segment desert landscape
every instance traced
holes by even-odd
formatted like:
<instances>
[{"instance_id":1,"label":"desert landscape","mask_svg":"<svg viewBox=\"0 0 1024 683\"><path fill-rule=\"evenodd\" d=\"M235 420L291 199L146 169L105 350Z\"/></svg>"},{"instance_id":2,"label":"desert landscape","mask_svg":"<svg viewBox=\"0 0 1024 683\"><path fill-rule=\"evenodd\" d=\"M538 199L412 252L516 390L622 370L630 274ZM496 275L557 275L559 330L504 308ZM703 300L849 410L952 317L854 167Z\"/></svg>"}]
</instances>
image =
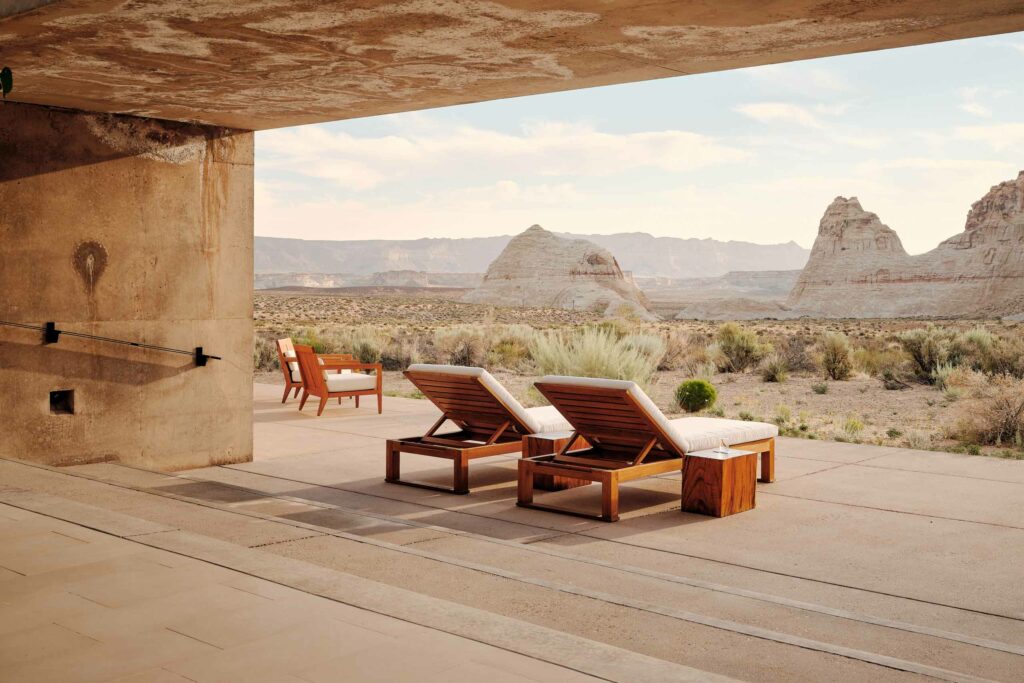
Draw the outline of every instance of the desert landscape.
<instances>
[{"instance_id":1,"label":"desert landscape","mask_svg":"<svg viewBox=\"0 0 1024 683\"><path fill-rule=\"evenodd\" d=\"M838 197L825 209L813 247L808 253L795 245L756 245L621 234L605 237L561 235L535 224L516 237L403 242L366 241L352 244L351 253L371 255L360 272L341 272L351 261L342 241L312 251L319 261L309 262L300 240L257 243L257 289L254 361L259 381L281 381L273 339L288 336L321 352L344 352L384 366L387 393L419 397L400 372L411 363L424 362L487 367L527 406L543 402L531 384L544 373L632 379L642 385L667 414L690 412L775 423L788 435L1024 459L1024 171L1016 179L997 184L969 209L964 231L922 255L908 256L895 232L853 198ZM335 273L283 272L277 262L318 267ZM485 273L466 272L467 262L494 253ZM695 270L687 259L703 259L702 277L681 277ZM752 260L780 266L771 270L742 270ZM403 269L364 272L381 264Z\"/></svg>"}]
</instances>

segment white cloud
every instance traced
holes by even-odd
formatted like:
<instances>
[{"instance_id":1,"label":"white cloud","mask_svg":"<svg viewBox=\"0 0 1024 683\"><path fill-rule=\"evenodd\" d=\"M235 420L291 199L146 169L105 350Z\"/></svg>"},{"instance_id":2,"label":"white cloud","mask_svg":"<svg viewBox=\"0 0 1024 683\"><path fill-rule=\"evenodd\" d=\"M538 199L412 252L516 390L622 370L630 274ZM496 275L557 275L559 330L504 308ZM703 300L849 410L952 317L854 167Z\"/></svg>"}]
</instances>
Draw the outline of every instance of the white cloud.
<instances>
[{"instance_id":1,"label":"white cloud","mask_svg":"<svg viewBox=\"0 0 1024 683\"><path fill-rule=\"evenodd\" d=\"M992 110L980 101L980 97L985 94L985 89L978 87L961 88L958 93L962 101L959 105L960 109L976 116L987 118L992 117Z\"/></svg>"},{"instance_id":2,"label":"white cloud","mask_svg":"<svg viewBox=\"0 0 1024 683\"><path fill-rule=\"evenodd\" d=\"M587 124L541 123L524 127L520 135L467 126L435 129L423 125L406 134L371 137L359 137L314 126L258 133L257 154L261 168L329 180L349 189L364 190L406 177L445 173L467 173L479 168L495 169L507 175L526 174L548 176L605 176L646 168L669 172L681 172L743 160L749 153L724 144L711 137L681 130L669 130L619 134L602 132Z\"/></svg>"},{"instance_id":3,"label":"white cloud","mask_svg":"<svg viewBox=\"0 0 1024 683\"><path fill-rule=\"evenodd\" d=\"M739 105L735 110L740 113L762 123L771 123L776 122L789 123L807 127L822 128L821 124L813 113L805 107L795 104L780 102L764 102Z\"/></svg>"},{"instance_id":4,"label":"white cloud","mask_svg":"<svg viewBox=\"0 0 1024 683\"><path fill-rule=\"evenodd\" d=\"M984 143L997 151L1013 148L1020 149L1024 148L1024 123L1004 123L998 124L969 126L957 127L954 132L955 136L961 140Z\"/></svg>"}]
</instances>

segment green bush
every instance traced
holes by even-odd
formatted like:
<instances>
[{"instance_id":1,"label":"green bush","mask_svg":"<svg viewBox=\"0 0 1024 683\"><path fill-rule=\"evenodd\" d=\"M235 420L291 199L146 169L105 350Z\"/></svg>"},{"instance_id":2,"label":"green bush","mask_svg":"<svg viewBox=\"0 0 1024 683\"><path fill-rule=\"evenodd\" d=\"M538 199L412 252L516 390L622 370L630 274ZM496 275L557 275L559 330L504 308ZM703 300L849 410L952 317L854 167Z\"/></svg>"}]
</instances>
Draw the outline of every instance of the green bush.
<instances>
[{"instance_id":1,"label":"green bush","mask_svg":"<svg viewBox=\"0 0 1024 683\"><path fill-rule=\"evenodd\" d=\"M819 349L821 369L829 379L840 381L848 379L852 373L853 367L852 353L848 338L844 334L837 332L828 332L823 335L820 342Z\"/></svg>"},{"instance_id":2,"label":"green bush","mask_svg":"<svg viewBox=\"0 0 1024 683\"><path fill-rule=\"evenodd\" d=\"M529 347L535 333L529 325L496 325L486 331L486 335L491 341L487 354L487 360L488 366L515 370L521 369L530 359Z\"/></svg>"},{"instance_id":3,"label":"green bush","mask_svg":"<svg viewBox=\"0 0 1024 683\"><path fill-rule=\"evenodd\" d=\"M725 372L742 372L754 365L765 355L767 349L757 338L755 333L742 327L736 323L730 322L720 326L716 334L715 342L709 350L710 355L720 371Z\"/></svg>"},{"instance_id":4,"label":"green bush","mask_svg":"<svg viewBox=\"0 0 1024 683\"><path fill-rule=\"evenodd\" d=\"M620 338L612 331L591 327L579 330L553 331L536 335L530 345L530 354L541 373L548 374L632 380L646 389L657 367L657 359L653 359L643 351L629 344L625 338Z\"/></svg>"},{"instance_id":5,"label":"green bush","mask_svg":"<svg viewBox=\"0 0 1024 683\"><path fill-rule=\"evenodd\" d=\"M818 383L811 384L811 388L814 393L819 395L823 395L827 393L829 388L827 382L822 382Z\"/></svg>"},{"instance_id":6,"label":"green bush","mask_svg":"<svg viewBox=\"0 0 1024 683\"><path fill-rule=\"evenodd\" d=\"M710 382L700 379L693 379L682 382L676 389L675 396L677 404L687 412L696 412L707 409L713 406L717 399L717 392L715 388Z\"/></svg>"}]
</instances>

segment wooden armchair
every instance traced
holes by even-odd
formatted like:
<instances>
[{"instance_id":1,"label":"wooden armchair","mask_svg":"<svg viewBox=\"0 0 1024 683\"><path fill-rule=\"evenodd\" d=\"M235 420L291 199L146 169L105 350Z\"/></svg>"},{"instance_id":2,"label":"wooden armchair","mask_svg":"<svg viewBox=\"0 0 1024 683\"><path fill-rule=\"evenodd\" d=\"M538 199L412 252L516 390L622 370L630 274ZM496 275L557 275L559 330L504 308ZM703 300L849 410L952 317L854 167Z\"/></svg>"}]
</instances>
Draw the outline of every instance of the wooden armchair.
<instances>
[{"instance_id":1,"label":"wooden armchair","mask_svg":"<svg viewBox=\"0 0 1024 683\"><path fill-rule=\"evenodd\" d=\"M354 397L358 408L360 395L377 395L378 414L382 413L382 365L378 363L361 363L350 356L338 354L318 356L310 346L296 345L295 349L301 375L303 392L299 407L301 411L310 395L320 398L317 415L321 416L329 398L339 398ZM327 370L340 370L338 374L328 375ZM375 374L364 374L365 370L374 370Z\"/></svg>"},{"instance_id":2,"label":"wooden armchair","mask_svg":"<svg viewBox=\"0 0 1024 683\"><path fill-rule=\"evenodd\" d=\"M285 403L290 394L294 389L294 397L297 397L299 392L303 385L298 361L296 355L294 346L291 338L277 339L276 344L280 366L284 375L285 387L282 403Z\"/></svg>"}]
</instances>

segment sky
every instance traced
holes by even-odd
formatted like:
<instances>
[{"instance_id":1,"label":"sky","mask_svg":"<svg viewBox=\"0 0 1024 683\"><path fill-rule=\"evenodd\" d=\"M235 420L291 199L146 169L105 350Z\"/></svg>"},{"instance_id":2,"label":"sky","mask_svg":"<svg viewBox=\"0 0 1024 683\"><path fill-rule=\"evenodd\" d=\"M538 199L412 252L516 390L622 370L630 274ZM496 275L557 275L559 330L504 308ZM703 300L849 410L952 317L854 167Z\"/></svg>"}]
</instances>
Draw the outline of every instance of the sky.
<instances>
[{"instance_id":1,"label":"sky","mask_svg":"<svg viewBox=\"0 0 1024 683\"><path fill-rule=\"evenodd\" d=\"M553 231L583 234L646 232L654 235L772 243L793 241L810 248L825 208L837 196L858 196L862 206L898 232L909 253L921 253L963 230L967 210L992 186L1024 171L1024 32L984 38L573 91L260 132L256 134L255 230L257 235L331 240L493 236L519 233L536 222Z\"/></svg>"}]
</instances>

